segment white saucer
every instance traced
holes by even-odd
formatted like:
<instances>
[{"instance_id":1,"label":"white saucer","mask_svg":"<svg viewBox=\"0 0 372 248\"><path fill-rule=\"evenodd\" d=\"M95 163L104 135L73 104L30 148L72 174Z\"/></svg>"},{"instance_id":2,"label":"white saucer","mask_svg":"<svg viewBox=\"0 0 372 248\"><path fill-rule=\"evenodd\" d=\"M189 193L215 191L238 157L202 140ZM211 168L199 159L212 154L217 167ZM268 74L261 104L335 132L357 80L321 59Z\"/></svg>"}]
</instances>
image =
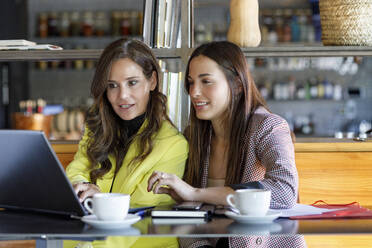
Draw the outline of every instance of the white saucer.
<instances>
[{"instance_id":1,"label":"white saucer","mask_svg":"<svg viewBox=\"0 0 372 248\"><path fill-rule=\"evenodd\" d=\"M276 211L274 212L269 210L267 214L264 216L259 216L241 215L231 211L226 211L225 214L227 217L231 218L240 223L249 224L265 224L270 223L274 220L279 217L281 213Z\"/></svg>"},{"instance_id":2,"label":"white saucer","mask_svg":"<svg viewBox=\"0 0 372 248\"><path fill-rule=\"evenodd\" d=\"M94 215L89 215L82 217L82 221L96 228L101 229L113 229L126 228L130 227L131 224L133 224L141 219L141 217L137 215L133 214L128 214L126 218L124 220L120 221L106 221L98 220L96 216Z\"/></svg>"}]
</instances>

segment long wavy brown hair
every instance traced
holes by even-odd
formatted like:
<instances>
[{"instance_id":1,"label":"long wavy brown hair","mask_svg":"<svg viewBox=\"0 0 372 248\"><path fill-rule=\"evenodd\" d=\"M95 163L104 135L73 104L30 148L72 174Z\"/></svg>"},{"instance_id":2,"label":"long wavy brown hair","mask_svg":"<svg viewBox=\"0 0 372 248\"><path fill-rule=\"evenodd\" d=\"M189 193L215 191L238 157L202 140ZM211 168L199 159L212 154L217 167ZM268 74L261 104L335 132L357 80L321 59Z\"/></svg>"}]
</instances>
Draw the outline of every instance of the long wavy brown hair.
<instances>
[{"instance_id":1,"label":"long wavy brown hair","mask_svg":"<svg viewBox=\"0 0 372 248\"><path fill-rule=\"evenodd\" d=\"M185 88L189 94L189 84L188 80L190 63L192 59L198 56L205 56L217 63L225 75L230 89L230 104L224 115L224 125L228 133L229 143L227 153L229 164L225 180L225 185L236 183L240 183L242 174L243 154L244 154L242 142L249 127L250 118L255 111L260 106L267 108L264 100L261 96L257 88L249 71L249 67L244 55L238 46L230 42L224 41L203 44L194 50L188 62L185 75ZM189 126L185 131L185 135L189 142L189 156L184 178L186 182L196 187L201 187L201 181L203 165L207 158L207 150L210 143L210 131L212 127L211 121L198 119L193 106L190 107L190 121Z\"/></svg>"},{"instance_id":2,"label":"long wavy brown hair","mask_svg":"<svg viewBox=\"0 0 372 248\"><path fill-rule=\"evenodd\" d=\"M136 137L140 141L137 149L138 153L129 165L140 164L151 152L153 148L153 136L160 129L162 121L166 120L170 121L166 113L166 97L159 90L159 66L155 57L151 50L143 43L137 40L119 39L108 45L104 50L99 59L91 86L91 94L94 99L94 103L87 112L86 117L86 125L89 130L89 136L87 144L87 155L90 162L90 178L93 183L110 171L113 166L107 156L112 155L116 160L115 174L120 169L130 144ZM126 128L123 124L123 120L115 113L107 97L107 91L108 81L112 65L116 61L124 58L129 58L141 67L144 75L149 81L154 71L156 75L157 84L155 90L150 92L150 97L146 111L145 116L148 122L143 131L131 137L128 137Z\"/></svg>"}]
</instances>

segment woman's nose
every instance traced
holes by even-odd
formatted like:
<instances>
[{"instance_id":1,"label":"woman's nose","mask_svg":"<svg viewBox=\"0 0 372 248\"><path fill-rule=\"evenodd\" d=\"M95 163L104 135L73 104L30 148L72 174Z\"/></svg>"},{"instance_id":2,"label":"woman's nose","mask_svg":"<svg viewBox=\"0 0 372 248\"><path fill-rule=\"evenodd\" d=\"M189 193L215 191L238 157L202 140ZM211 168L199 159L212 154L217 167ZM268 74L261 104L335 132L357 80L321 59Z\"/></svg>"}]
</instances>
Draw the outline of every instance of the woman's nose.
<instances>
[{"instance_id":1,"label":"woman's nose","mask_svg":"<svg viewBox=\"0 0 372 248\"><path fill-rule=\"evenodd\" d=\"M119 97L122 99L123 99L127 98L129 94L129 90L128 89L124 87L120 87Z\"/></svg>"},{"instance_id":2,"label":"woman's nose","mask_svg":"<svg viewBox=\"0 0 372 248\"><path fill-rule=\"evenodd\" d=\"M194 98L199 96L201 95L201 91L199 86L194 83L190 88L190 96Z\"/></svg>"}]
</instances>

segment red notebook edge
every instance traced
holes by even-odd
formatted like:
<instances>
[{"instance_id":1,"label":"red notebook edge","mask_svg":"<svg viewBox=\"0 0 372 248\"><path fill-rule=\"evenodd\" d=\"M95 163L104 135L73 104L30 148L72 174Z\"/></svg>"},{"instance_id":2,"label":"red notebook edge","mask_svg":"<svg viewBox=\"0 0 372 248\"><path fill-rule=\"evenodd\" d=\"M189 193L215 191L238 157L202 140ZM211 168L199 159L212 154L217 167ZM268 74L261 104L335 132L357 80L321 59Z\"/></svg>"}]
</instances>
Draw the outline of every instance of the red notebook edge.
<instances>
[{"instance_id":1,"label":"red notebook edge","mask_svg":"<svg viewBox=\"0 0 372 248\"><path fill-rule=\"evenodd\" d=\"M294 216L288 218L295 220L308 219L328 219L351 218L372 218L372 212L370 209L360 206L358 202L354 202L345 204L329 204L321 200L319 200L310 205L312 206L320 208L333 209L339 209L340 207L344 208L342 210L338 210L324 213L320 214L310 215Z\"/></svg>"}]
</instances>

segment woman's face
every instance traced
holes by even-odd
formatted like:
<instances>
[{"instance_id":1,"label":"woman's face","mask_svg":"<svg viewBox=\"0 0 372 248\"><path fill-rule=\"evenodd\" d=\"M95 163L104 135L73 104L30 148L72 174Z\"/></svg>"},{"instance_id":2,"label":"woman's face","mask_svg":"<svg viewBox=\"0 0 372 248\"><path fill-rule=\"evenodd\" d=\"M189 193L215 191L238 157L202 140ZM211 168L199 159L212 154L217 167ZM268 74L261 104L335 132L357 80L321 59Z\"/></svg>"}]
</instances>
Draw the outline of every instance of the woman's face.
<instances>
[{"instance_id":1,"label":"woman's face","mask_svg":"<svg viewBox=\"0 0 372 248\"><path fill-rule=\"evenodd\" d=\"M206 56L200 55L192 59L189 65L189 73L188 77L189 85L189 92L192 103L195 110L197 118L204 120L209 120L214 121L216 120L223 121L223 116L230 102L230 92L227 79L226 79L225 75L216 62Z\"/></svg>"},{"instance_id":2,"label":"woman's face","mask_svg":"<svg viewBox=\"0 0 372 248\"><path fill-rule=\"evenodd\" d=\"M155 71L149 81L142 72L142 67L130 59L126 58L117 60L113 63L109 77L107 88L107 97L112 106L113 109L120 118L124 120L131 120L145 113L150 95L150 91L154 90L156 86L156 82Z\"/></svg>"}]
</instances>

